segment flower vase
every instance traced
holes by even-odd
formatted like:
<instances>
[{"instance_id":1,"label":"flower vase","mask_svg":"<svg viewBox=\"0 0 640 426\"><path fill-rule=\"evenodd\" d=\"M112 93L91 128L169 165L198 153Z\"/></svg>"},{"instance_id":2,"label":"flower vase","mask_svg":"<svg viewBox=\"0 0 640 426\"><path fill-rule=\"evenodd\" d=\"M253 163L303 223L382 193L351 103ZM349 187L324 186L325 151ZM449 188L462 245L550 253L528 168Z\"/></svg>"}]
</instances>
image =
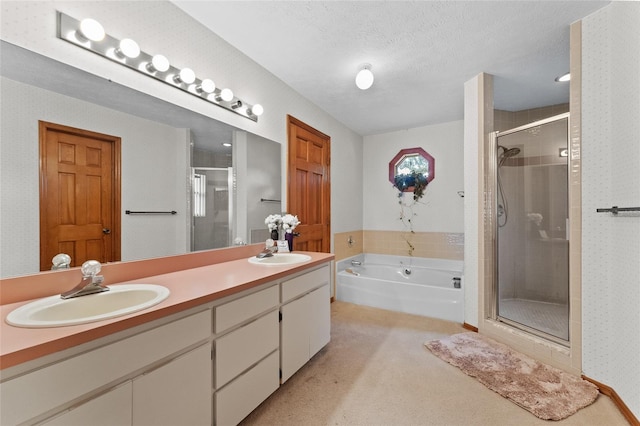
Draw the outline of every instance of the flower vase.
<instances>
[{"instance_id":1,"label":"flower vase","mask_svg":"<svg viewBox=\"0 0 640 426\"><path fill-rule=\"evenodd\" d=\"M293 242L294 234L292 233L285 233L285 238L288 244L289 250L291 253L293 250Z\"/></svg>"}]
</instances>

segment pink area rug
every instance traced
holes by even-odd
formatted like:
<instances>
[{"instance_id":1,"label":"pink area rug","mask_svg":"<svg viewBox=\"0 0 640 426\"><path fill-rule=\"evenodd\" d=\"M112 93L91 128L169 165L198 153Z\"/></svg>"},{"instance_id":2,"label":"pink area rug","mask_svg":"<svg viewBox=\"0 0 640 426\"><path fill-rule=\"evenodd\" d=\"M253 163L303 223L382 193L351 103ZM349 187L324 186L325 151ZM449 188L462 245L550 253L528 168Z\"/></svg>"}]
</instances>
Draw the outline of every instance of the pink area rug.
<instances>
[{"instance_id":1,"label":"pink area rug","mask_svg":"<svg viewBox=\"0 0 640 426\"><path fill-rule=\"evenodd\" d=\"M520 406L541 419L550 420L561 420L594 402L598 395L598 388L589 382L558 369L541 363L502 344L477 333L470 332L457 334L441 339L429 341L424 344L432 353L451 364L459 368L468 375L475 378L490 389Z\"/></svg>"}]
</instances>

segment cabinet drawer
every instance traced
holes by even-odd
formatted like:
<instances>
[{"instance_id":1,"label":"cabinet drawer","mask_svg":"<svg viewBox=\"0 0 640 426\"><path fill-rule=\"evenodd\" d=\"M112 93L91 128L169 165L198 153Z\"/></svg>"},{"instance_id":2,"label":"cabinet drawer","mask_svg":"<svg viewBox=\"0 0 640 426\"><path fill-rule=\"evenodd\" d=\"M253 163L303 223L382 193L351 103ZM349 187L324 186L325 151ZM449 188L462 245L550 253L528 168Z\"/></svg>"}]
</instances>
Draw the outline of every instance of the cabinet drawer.
<instances>
[{"instance_id":1,"label":"cabinet drawer","mask_svg":"<svg viewBox=\"0 0 640 426\"><path fill-rule=\"evenodd\" d=\"M239 374L277 348L279 344L279 326L278 311L274 311L216 340L215 345L215 387L219 389Z\"/></svg>"},{"instance_id":2,"label":"cabinet drawer","mask_svg":"<svg viewBox=\"0 0 640 426\"><path fill-rule=\"evenodd\" d=\"M214 332L217 334L222 332L249 319L278 305L278 285L274 286L235 300L217 307L215 307L214 320Z\"/></svg>"},{"instance_id":3,"label":"cabinet drawer","mask_svg":"<svg viewBox=\"0 0 640 426\"><path fill-rule=\"evenodd\" d=\"M282 283L282 304L290 300L306 293L313 289L329 282L330 276L329 266L327 265L315 270Z\"/></svg>"},{"instance_id":4,"label":"cabinet drawer","mask_svg":"<svg viewBox=\"0 0 640 426\"><path fill-rule=\"evenodd\" d=\"M132 385L130 381L81 405L61 414L51 420L42 423L47 426L83 426L87 425L96 426L111 426L115 425L124 426L131 425L132 419Z\"/></svg>"},{"instance_id":5,"label":"cabinet drawer","mask_svg":"<svg viewBox=\"0 0 640 426\"><path fill-rule=\"evenodd\" d=\"M254 367L219 391L214 395L216 424L220 426L236 425L279 387L279 352L277 350Z\"/></svg>"},{"instance_id":6,"label":"cabinet drawer","mask_svg":"<svg viewBox=\"0 0 640 426\"><path fill-rule=\"evenodd\" d=\"M12 407L12 410L1 410L0 415L0 424L5 425L20 423L68 402L170 355L190 345L208 338L211 333L211 309L204 311L116 342L7 381L0 384L0 403L2 407Z\"/></svg>"},{"instance_id":7,"label":"cabinet drawer","mask_svg":"<svg viewBox=\"0 0 640 426\"><path fill-rule=\"evenodd\" d=\"M205 344L175 359L168 363L133 380L133 425L211 425L211 359L210 344Z\"/></svg>"}]
</instances>

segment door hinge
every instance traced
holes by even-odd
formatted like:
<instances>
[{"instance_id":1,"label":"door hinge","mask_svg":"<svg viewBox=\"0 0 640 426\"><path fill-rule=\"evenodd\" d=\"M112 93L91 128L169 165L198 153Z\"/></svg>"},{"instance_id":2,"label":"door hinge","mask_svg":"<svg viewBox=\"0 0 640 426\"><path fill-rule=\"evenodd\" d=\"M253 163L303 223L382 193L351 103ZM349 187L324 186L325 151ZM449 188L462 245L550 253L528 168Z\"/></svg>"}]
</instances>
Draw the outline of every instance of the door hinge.
<instances>
[{"instance_id":1,"label":"door hinge","mask_svg":"<svg viewBox=\"0 0 640 426\"><path fill-rule=\"evenodd\" d=\"M282 313L283 312L279 311L279 322L282 322L282 317L283 319Z\"/></svg>"},{"instance_id":2,"label":"door hinge","mask_svg":"<svg viewBox=\"0 0 640 426\"><path fill-rule=\"evenodd\" d=\"M283 375L282 374L282 369L279 369L279 377L281 380Z\"/></svg>"}]
</instances>

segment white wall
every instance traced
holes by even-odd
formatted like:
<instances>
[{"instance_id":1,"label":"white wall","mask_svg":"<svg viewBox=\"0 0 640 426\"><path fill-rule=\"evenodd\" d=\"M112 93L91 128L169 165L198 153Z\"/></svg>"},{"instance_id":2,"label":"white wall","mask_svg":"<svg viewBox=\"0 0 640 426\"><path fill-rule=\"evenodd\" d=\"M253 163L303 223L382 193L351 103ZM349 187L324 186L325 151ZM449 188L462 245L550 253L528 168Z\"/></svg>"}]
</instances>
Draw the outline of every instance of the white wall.
<instances>
[{"instance_id":1,"label":"white wall","mask_svg":"<svg viewBox=\"0 0 640 426\"><path fill-rule=\"evenodd\" d=\"M389 163L401 149L420 147L435 158L435 179L429 183L421 200L414 208L413 228L415 232L441 232L460 233L464 232L464 200L456 193L463 190L463 121L455 121L446 123L369 136L365 136L363 154L363 221L365 230L385 230L400 231L404 230L402 223L399 219L398 192L389 180ZM406 193L408 202L413 193Z\"/></svg>"},{"instance_id":2,"label":"white wall","mask_svg":"<svg viewBox=\"0 0 640 426\"><path fill-rule=\"evenodd\" d=\"M38 120L46 121L121 137L122 188L121 201L122 210L176 210L180 214L173 216L142 216L122 215L122 258L128 260L184 253L187 247L186 222L187 195L186 184L186 156L188 145L188 133L183 129L177 129L72 98L0 77L2 98L0 137L2 141L0 161L1 167L0 191L2 195L0 219L2 277L28 274L39 270L39 169Z\"/></svg>"},{"instance_id":3,"label":"white wall","mask_svg":"<svg viewBox=\"0 0 640 426\"><path fill-rule=\"evenodd\" d=\"M169 2L126 1L26 2L3 2L0 29L0 37L4 40L135 89L283 144L283 160L286 155L286 115L290 114L330 136L332 141L332 233L362 228L361 201L361 187L362 137L353 132L230 45ZM217 85L231 88L236 95L250 103L261 103L266 110L257 123L213 105L56 38L56 9L78 19L91 17L100 21L108 33L120 38L130 37L136 40L145 52L162 53L178 66L191 66L198 76L206 76L215 80ZM283 179L283 197L286 197L286 183Z\"/></svg>"},{"instance_id":4,"label":"white wall","mask_svg":"<svg viewBox=\"0 0 640 426\"><path fill-rule=\"evenodd\" d=\"M478 75L465 83L464 90L465 101L464 124L464 189L465 193L464 204L464 231L465 235L464 254L465 314L465 323L478 327L478 315L479 249L481 242L479 235L479 201L479 145L478 138L480 126L479 107L482 85Z\"/></svg>"},{"instance_id":5,"label":"white wall","mask_svg":"<svg viewBox=\"0 0 640 426\"><path fill-rule=\"evenodd\" d=\"M583 239L582 251L583 335L583 369L585 375L610 386L617 392L636 417L640 418L640 219L638 214L616 217L606 213L596 213L596 209L616 205L623 207L636 207L640 205L640 81L640 3L626 2L615 2L586 18L582 21L582 124L582 195Z\"/></svg>"}]
</instances>

